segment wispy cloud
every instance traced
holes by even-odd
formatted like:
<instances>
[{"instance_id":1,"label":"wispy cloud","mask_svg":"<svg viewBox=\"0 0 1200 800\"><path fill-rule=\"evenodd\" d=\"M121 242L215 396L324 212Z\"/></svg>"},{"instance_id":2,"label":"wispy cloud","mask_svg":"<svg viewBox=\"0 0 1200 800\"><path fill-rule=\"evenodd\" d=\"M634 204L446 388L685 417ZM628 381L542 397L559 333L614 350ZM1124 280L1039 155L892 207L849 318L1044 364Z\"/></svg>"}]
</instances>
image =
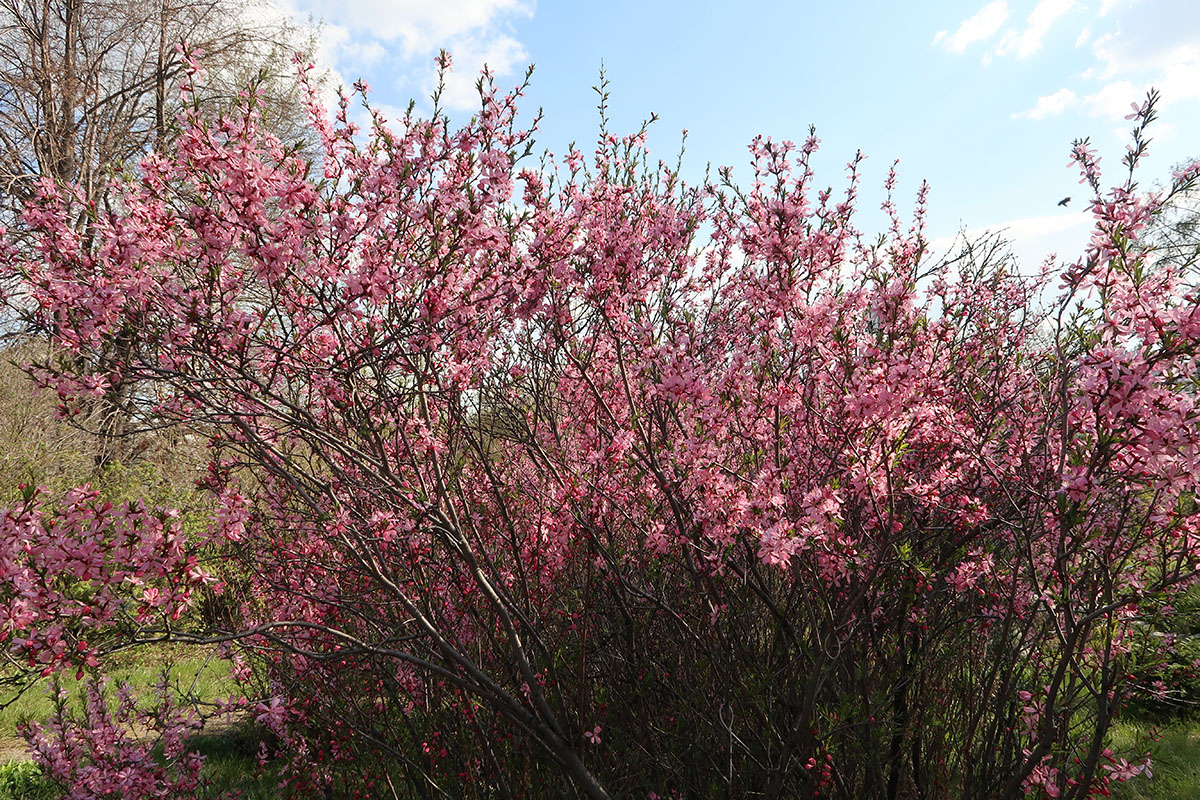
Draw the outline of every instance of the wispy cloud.
<instances>
[{"instance_id":1,"label":"wispy cloud","mask_svg":"<svg viewBox=\"0 0 1200 800\"><path fill-rule=\"evenodd\" d=\"M510 35L498 34L480 36L465 36L456 38L452 50L455 63L454 71L447 76L442 98L447 107L463 109L478 106L479 96L477 89L480 68L486 64L493 73L499 76L506 76L524 68L529 60L529 55L521 43ZM427 82L426 89L432 89L432 84Z\"/></svg>"},{"instance_id":2,"label":"wispy cloud","mask_svg":"<svg viewBox=\"0 0 1200 800\"><path fill-rule=\"evenodd\" d=\"M939 44L952 53L963 53L971 43L987 39L999 30L1008 17L1008 8L1006 0L995 0L982 8L974 15L960 24L953 34L945 30L940 31L934 36L933 44Z\"/></svg>"},{"instance_id":3,"label":"wispy cloud","mask_svg":"<svg viewBox=\"0 0 1200 800\"><path fill-rule=\"evenodd\" d=\"M1141 86L1136 86L1128 80L1120 80L1105 85L1099 91L1084 98L1084 104L1092 117L1114 120L1119 119L1130 113L1130 105L1145 94L1146 88Z\"/></svg>"},{"instance_id":4,"label":"wispy cloud","mask_svg":"<svg viewBox=\"0 0 1200 800\"><path fill-rule=\"evenodd\" d=\"M1200 100L1200 4L1193 0L1055 0L1041 0L1033 10L1023 31L1006 33L992 53L1023 58L1037 51L1053 24L1086 1L1088 10L1099 11L1086 20L1074 43L1076 48L1089 45L1096 61L1076 77L1072 86L1039 98L1033 107L1012 116L1035 121L1075 107L1098 119L1119 120L1129 113L1130 103L1141 100L1152 86L1161 92L1164 104Z\"/></svg>"},{"instance_id":5,"label":"wispy cloud","mask_svg":"<svg viewBox=\"0 0 1200 800\"><path fill-rule=\"evenodd\" d=\"M447 43L461 36L494 29L501 20L512 14L532 14L533 6L521 0L441 0L435 3L424 0L290 0L295 9L348 29L356 37L365 37L398 46L406 57L417 57L435 52Z\"/></svg>"},{"instance_id":6,"label":"wispy cloud","mask_svg":"<svg viewBox=\"0 0 1200 800\"><path fill-rule=\"evenodd\" d=\"M1043 262L1050 253L1058 254L1060 263L1067 263L1077 257L1086 245L1093 221L1092 215L1081 209L1072 211L1008 220L963 231L956 235L937 237L930 242L930 250L935 253L950 252L964 237L968 241L979 240L989 233L999 233L1010 245L1012 251L1027 274ZM1060 198L1047 198L1048 205L1055 202Z\"/></svg>"},{"instance_id":7,"label":"wispy cloud","mask_svg":"<svg viewBox=\"0 0 1200 800\"><path fill-rule=\"evenodd\" d=\"M434 72L431 59L442 48L454 54L455 70L449 78L442 100L450 108L470 108L479 101L473 87L485 62L497 76L504 77L523 68L530 56L512 31L512 21L534 14L534 0L313 0L284 0L286 9L297 18L311 17L323 22L322 52L327 66L353 80L363 68L385 67L399 86L426 94L433 88Z\"/></svg>"},{"instance_id":8,"label":"wispy cloud","mask_svg":"<svg viewBox=\"0 0 1200 800\"><path fill-rule=\"evenodd\" d=\"M1019 59L1027 58L1042 48L1045 36L1056 22L1075 8L1075 0L1041 0L1027 18L1025 27L1018 31L1012 31L1005 35L995 49L995 55L1014 55Z\"/></svg>"},{"instance_id":9,"label":"wispy cloud","mask_svg":"<svg viewBox=\"0 0 1200 800\"><path fill-rule=\"evenodd\" d=\"M1078 99L1074 91L1067 88L1063 88L1050 95L1039 97L1035 106L1027 111L1015 113L1013 117L1035 120L1041 119L1049 115L1058 114L1077 103Z\"/></svg>"},{"instance_id":10,"label":"wispy cloud","mask_svg":"<svg viewBox=\"0 0 1200 800\"><path fill-rule=\"evenodd\" d=\"M1083 98L1083 104L1093 117L1111 120L1121 119L1130 113L1130 105L1143 99L1151 88L1157 89L1167 104L1200 99L1200 60L1171 65L1164 69L1152 80L1137 84L1127 80L1117 80L1106 84L1098 91Z\"/></svg>"},{"instance_id":11,"label":"wispy cloud","mask_svg":"<svg viewBox=\"0 0 1200 800\"><path fill-rule=\"evenodd\" d=\"M1106 81L1098 90L1084 97L1084 104L1092 116L1114 120L1128 114L1130 102L1139 100L1152 86L1160 91L1165 105L1200 99L1200 6L1191 0L1150 0L1139 5L1135 12L1119 15L1115 29L1098 38L1092 45L1097 63L1083 74L1085 79Z\"/></svg>"},{"instance_id":12,"label":"wispy cloud","mask_svg":"<svg viewBox=\"0 0 1200 800\"><path fill-rule=\"evenodd\" d=\"M1174 64L1200 61L1200 4L1190 0L1146 0L1128 13L1118 15L1114 29L1097 39L1092 45L1097 61L1093 74L1100 78L1125 77L1133 73L1148 70L1162 70Z\"/></svg>"}]
</instances>

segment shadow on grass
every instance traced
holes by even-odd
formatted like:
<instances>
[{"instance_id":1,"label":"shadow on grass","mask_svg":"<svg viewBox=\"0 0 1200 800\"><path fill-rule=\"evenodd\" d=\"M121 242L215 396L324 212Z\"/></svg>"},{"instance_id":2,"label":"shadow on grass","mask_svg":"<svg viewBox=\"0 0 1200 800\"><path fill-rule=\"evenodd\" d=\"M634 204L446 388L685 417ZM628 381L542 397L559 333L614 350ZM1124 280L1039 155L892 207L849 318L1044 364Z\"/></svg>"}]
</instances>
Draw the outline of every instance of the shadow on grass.
<instances>
[{"instance_id":1,"label":"shadow on grass","mask_svg":"<svg viewBox=\"0 0 1200 800\"><path fill-rule=\"evenodd\" d=\"M210 782L204 796L216 798L226 793L236 793L240 800L278 800L279 796L277 769L269 763L264 767L260 767L257 756L261 739L261 730L247 723L239 723L220 730L195 736L189 740L189 750L196 750L205 757L204 777Z\"/></svg>"}]
</instances>

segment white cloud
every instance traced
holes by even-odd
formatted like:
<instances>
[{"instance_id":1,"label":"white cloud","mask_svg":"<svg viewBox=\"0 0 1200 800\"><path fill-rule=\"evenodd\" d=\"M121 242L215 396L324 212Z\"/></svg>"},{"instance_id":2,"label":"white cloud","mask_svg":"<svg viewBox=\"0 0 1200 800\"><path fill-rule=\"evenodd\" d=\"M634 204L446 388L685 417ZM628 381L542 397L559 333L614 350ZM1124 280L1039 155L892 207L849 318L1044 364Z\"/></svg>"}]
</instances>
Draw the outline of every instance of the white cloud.
<instances>
[{"instance_id":1,"label":"white cloud","mask_svg":"<svg viewBox=\"0 0 1200 800\"><path fill-rule=\"evenodd\" d=\"M1075 40L1076 49L1089 44L1096 61L1077 75L1074 85L1038 99L1032 108L1013 114L1014 118L1038 119L1076 107L1093 117L1108 120L1120 120L1130 112L1130 104L1142 101L1151 87L1161 91L1163 105L1200 100L1200 3L1195 0L1101 0L1100 14L1089 18ZM1021 59L1035 52L1054 23L1080 4L1080 0L1041 0L1029 16L1025 31L1007 33L988 55L1012 54Z\"/></svg>"},{"instance_id":2,"label":"white cloud","mask_svg":"<svg viewBox=\"0 0 1200 800\"><path fill-rule=\"evenodd\" d=\"M387 56L387 50L383 45L376 41L367 41L359 44L352 48L347 48L351 53L351 57L354 63L366 66L379 62Z\"/></svg>"},{"instance_id":3,"label":"white cloud","mask_svg":"<svg viewBox=\"0 0 1200 800\"><path fill-rule=\"evenodd\" d=\"M1112 120L1122 119L1130 113L1132 104L1141 104L1150 88L1154 88L1161 92L1164 103L1175 103L1183 101L1200 99L1200 60L1169 65L1149 81L1139 84L1124 79L1110 82L1094 93L1082 99L1091 116ZM1164 126L1158 123L1156 129Z\"/></svg>"},{"instance_id":4,"label":"white cloud","mask_svg":"<svg viewBox=\"0 0 1200 800\"><path fill-rule=\"evenodd\" d=\"M519 41L506 35L482 39L468 36L454 39L449 46L454 58L454 71L446 75L442 103L451 108L465 109L478 107L480 101L477 86L480 75L479 71L485 64L495 75L509 75L528 64L529 55ZM426 88L432 90L433 86L431 81Z\"/></svg>"},{"instance_id":5,"label":"white cloud","mask_svg":"<svg viewBox=\"0 0 1200 800\"><path fill-rule=\"evenodd\" d=\"M1112 120L1121 119L1130 112L1130 104L1142 101L1150 87L1161 91L1163 105L1200 100L1200 4L1192 0L1141 0L1141 2L1121 3L1111 30L1092 43L1096 64L1081 75L1084 80L1095 79L1106 81L1099 89L1084 98L1084 104L1092 116ZM1103 10L1113 10L1119 3L1106 3Z\"/></svg>"},{"instance_id":6,"label":"white cloud","mask_svg":"<svg viewBox=\"0 0 1200 800\"><path fill-rule=\"evenodd\" d=\"M1100 78L1109 78L1143 70L1163 69L1172 64L1200 60L1200 4L1192 0L1145 0L1127 13L1119 15L1114 30L1094 41L1093 49L1097 58Z\"/></svg>"},{"instance_id":7,"label":"white cloud","mask_svg":"<svg viewBox=\"0 0 1200 800\"><path fill-rule=\"evenodd\" d=\"M986 39L998 31L1008 17L1008 9L1006 0L994 0L964 22L951 34L944 30L936 34L933 41L951 52L962 53L972 43Z\"/></svg>"},{"instance_id":8,"label":"white cloud","mask_svg":"<svg viewBox=\"0 0 1200 800\"><path fill-rule=\"evenodd\" d=\"M1200 57L1194 57L1190 61L1174 63L1166 67L1154 84L1162 93L1164 100L1172 103L1184 100L1200 98Z\"/></svg>"},{"instance_id":9,"label":"white cloud","mask_svg":"<svg viewBox=\"0 0 1200 800\"><path fill-rule=\"evenodd\" d=\"M1145 88L1137 86L1125 79L1107 84L1099 91L1084 98L1084 104L1088 109L1091 116L1109 119L1121 119L1130 113L1132 103L1141 100L1145 94Z\"/></svg>"},{"instance_id":10,"label":"white cloud","mask_svg":"<svg viewBox=\"0 0 1200 800\"><path fill-rule=\"evenodd\" d=\"M322 64L354 80L365 69L376 67L387 70L398 85L427 93L433 86L436 72L432 57L444 48L454 56L454 70L447 83L442 102L449 108L473 108L479 101L473 87L485 62L499 78L522 69L530 56L512 33L511 23L515 18L533 16L535 0L322 0L281 0L294 18L313 17L323 21Z\"/></svg>"},{"instance_id":11,"label":"white cloud","mask_svg":"<svg viewBox=\"0 0 1200 800\"><path fill-rule=\"evenodd\" d=\"M1039 97L1033 109L1013 114L1014 118L1023 118L1033 120L1038 120L1048 115L1061 113L1067 108L1077 103L1077 97L1075 92L1067 88L1063 88L1050 95Z\"/></svg>"},{"instance_id":12,"label":"white cloud","mask_svg":"<svg viewBox=\"0 0 1200 800\"><path fill-rule=\"evenodd\" d=\"M1027 58L1041 49L1044 38L1054 23L1071 11L1075 6L1074 0L1041 0L1027 18L1025 28L1019 32L1011 32L1004 37L995 50L998 55L1014 54L1019 59Z\"/></svg>"},{"instance_id":13,"label":"white cloud","mask_svg":"<svg viewBox=\"0 0 1200 800\"><path fill-rule=\"evenodd\" d=\"M1071 261L1081 253L1087 242L1092 228L1093 219L1086 209L1086 203L1080 202L1083 198L1076 198L1079 209L1040 216L1015 219L967 230L956 236L940 236L931 241L931 251L937 253L949 251L962 236L969 241L979 240L985 233L998 232L1010 243L1012 252L1019 262L1023 273L1030 274L1052 253L1058 254L1060 264ZM1055 203L1061 198L1047 198L1047 205Z\"/></svg>"},{"instance_id":14,"label":"white cloud","mask_svg":"<svg viewBox=\"0 0 1200 800\"><path fill-rule=\"evenodd\" d=\"M427 0L289 0L296 10L347 28L354 34L401 46L406 57L416 57L435 52L452 38L483 29L490 29L504 16L516 14L532 15L533 7L522 0L440 0L434 3Z\"/></svg>"},{"instance_id":15,"label":"white cloud","mask_svg":"<svg viewBox=\"0 0 1200 800\"><path fill-rule=\"evenodd\" d=\"M1153 130L1153 140L1160 143L1176 139L1178 134L1178 127L1172 123L1159 121L1155 123ZM1128 139L1128 133L1124 134Z\"/></svg>"},{"instance_id":16,"label":"white cloud","mask_svg":"<svg viewBox=\"0 0 1200 800\"><path fill-rule=\"evenodd\" d=\"M319 66L326 66L331 67L339 61L339 57L350 41L350 35L348 30L340 25L324 24L320 27L315 58Z\"/></svg>"}]
</instances>

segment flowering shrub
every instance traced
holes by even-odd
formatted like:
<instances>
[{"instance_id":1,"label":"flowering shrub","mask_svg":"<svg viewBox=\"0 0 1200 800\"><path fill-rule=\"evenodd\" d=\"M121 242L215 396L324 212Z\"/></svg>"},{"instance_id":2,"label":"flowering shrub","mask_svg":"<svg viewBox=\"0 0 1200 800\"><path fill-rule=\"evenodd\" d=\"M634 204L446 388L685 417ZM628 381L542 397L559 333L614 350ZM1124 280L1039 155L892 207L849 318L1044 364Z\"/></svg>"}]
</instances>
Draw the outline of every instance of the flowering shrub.
<instances>
[{"instance_id":1,"label":"flowering shrub","mask_svg":"<svg viewBox=\"0 0 1200 800\"><path fill-rule=\"evenodd\" d=\"M65 788L70 800L106 800L110 798L175 798L193 796L202 783L200 774L204 759L199 753L186 751L184 735L201 727L196 712L176 707L165 682L159 688L159 702L154 708L139 708L128 685L119 687L115 707L111 709L106 693L106 681L98 680L87 685L82 718L72 715L65 690L56 695L56 710L52 718L43 723L30 723L24 731L34 760L55 783Z\"/></svg>"},{"instance_id":2,"label":"flowering shrub","mask_svg":"<svg viewBox=\"0 0 1200 800\"><path fill-rule=\"evenodd\" d=\"M0 515L0 640L9 664L5 682L18 685L71 668L78 679L102 666L98 657L110 648L124 646L147 631L175 625L198 591L215 580L199 565L195 542L188 542L174 511L149 509L138 501L113 505L86 485L51 503L32 487L23 489L23 502ZM126 686L120 690L115 712L108 707L102 678L90 682L81 719L70 714L65 691L56 694L56 712L51 720L30 724L25 731L35 761L74 800L114 797L177 797L198 787L201 759L184 751L183 736L198 725L194 710L175 708L164 684L157 708L140 710Z\"/></svg>"},{"instance_id":3,"label":"flowering shrub","mask_svg":"<svg viewBox=\"0 0 1200 800\"><path fill-rule=\"evenodd\" d=\"M170 155L149 157L109 210L89 209L87 237L77 234L69 192L53 190L26 217L43 237L38 258L11 252L28 294L16 298L68 357L43 373L65 397L102 393L116 381L134 381L147 414L211 429L214 457L205 484L218 501L212 540L243 600L226 632L238 673L264 693L254 712L291 763L290 792L373 796L401 780L415 796L583 796L1088 797L1147 768L1105 750L1105 735L1126 694L1127 666L1155 643L1137 635L1139 608L1187 588L1197 569L1195 353L1200 317L1191 279L1137 244L1164 198L1138 194L1132 179L1154 104L1140 108L1126 182L1104 195L1096 153L1080 142L1072 154L1095 191L1096 231L1086 256L1063 271L1060 299L1043 311L1036 298L1050 271L1026 279L1002 263L927 259L922 188L912 223L903 222L889 191L887 232L865 238L854 225L859 158L850 163L844 194L814 190L810 161L819 141L752 143L753 180L691 187L645 151L645 131L619 138L603 127L594 154L574 150L542 172L519 166L533 134L517 124L518 91L502 96L484 80L480 112L457 131L439 113L357 132L345 101L331 123L314 104L313 120L325 148L319 167L304 162L258 128L254 112L186 130ZM1176 175L1171 193L1194 185L1196 167Z\"/></svg>"},{"instance_id":4,"label":"flowering shrub","mask_svg":"<svg viewBox=\"0 0 1200 800\"><path fill-rule=\"evenodd\" d=\"M177 620L191 602L195 590L216 582L199 564L195 549L186 542L176 511L148 509L138 501L117 505L100 499L100 493L86 486L67 493L55 507L47 509L42 497L31 486L23 490L23 503L0 514L0 640L11 659L46 678L66 666L82 671L97 666L96 651L122 629L127 636L141 625L158 619Z\"/></svg>"}]
</instances>

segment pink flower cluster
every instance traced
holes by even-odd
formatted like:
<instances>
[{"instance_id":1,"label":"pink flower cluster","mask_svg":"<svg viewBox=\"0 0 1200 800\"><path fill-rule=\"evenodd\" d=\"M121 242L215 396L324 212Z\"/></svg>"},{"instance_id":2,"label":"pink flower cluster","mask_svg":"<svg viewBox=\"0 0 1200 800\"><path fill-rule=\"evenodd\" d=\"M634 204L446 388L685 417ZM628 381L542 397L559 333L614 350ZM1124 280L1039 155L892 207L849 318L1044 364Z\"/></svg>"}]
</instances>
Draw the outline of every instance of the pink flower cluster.
<instances>
[{"instance_id":1,"label":"pink flower cluster","mask_svg":"<svg viewBox=\"0 0 1200 800\"><path fill-rule=\"evenodd\" d=\"M49 509L41 491L27 487L22 504L0 512L0 640L17 660L47 676L64 667L89 668L96 667L96 640L106 642L114 628L157 619L178 620L199 588L216 584L216 579L200 566L194 546L182 532L177 511L150 509L138 501L116 504L103 500L99 492L86 486L69 492Z\"/></svg>"}]
</instances>

